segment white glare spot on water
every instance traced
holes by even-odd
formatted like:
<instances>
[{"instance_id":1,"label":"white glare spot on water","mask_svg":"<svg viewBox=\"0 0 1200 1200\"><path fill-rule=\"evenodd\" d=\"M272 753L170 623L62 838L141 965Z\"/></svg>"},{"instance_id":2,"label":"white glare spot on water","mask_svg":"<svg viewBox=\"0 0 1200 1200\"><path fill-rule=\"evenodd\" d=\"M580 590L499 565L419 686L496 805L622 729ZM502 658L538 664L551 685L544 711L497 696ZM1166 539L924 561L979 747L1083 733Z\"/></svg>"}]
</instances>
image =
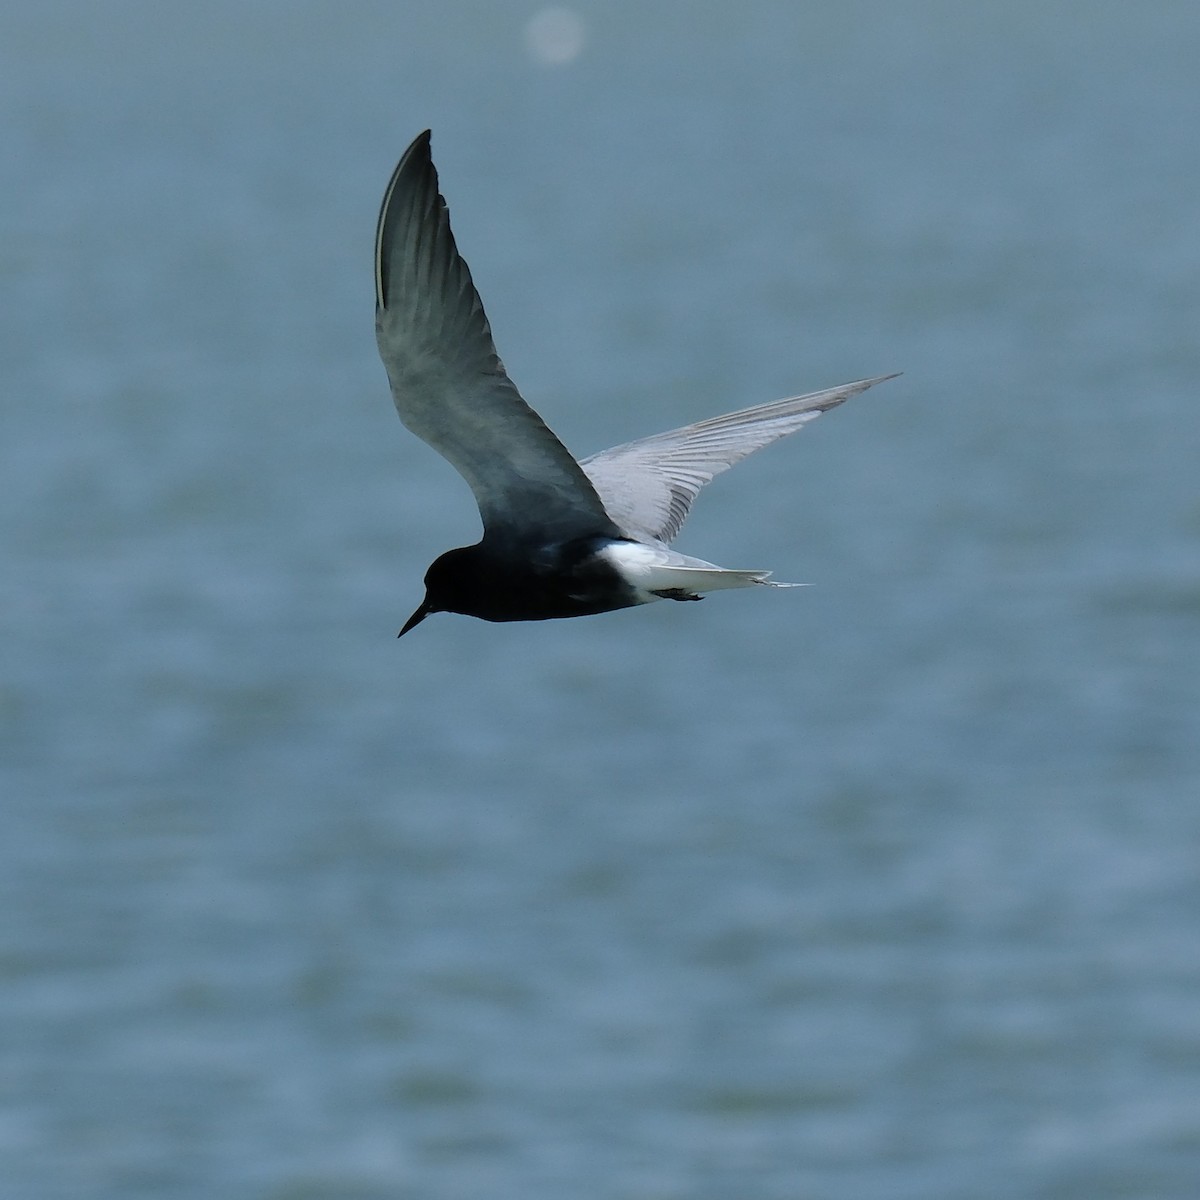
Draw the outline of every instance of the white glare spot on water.
<instances>
[{"instance_id":1,"label":"white glare spot on water","mask_svg":"<svg viewBox=\"0 0 1200 1200\"><path fill-rule=\"evenodd\" d=\"M525 40L528 51L535 60L548 65L562 65L573 61L581 52L585 39L585 29L583 19L572 10L561 7L548 7L541 10L530 19L525 30Z\"/></svg>"}]
</instances>

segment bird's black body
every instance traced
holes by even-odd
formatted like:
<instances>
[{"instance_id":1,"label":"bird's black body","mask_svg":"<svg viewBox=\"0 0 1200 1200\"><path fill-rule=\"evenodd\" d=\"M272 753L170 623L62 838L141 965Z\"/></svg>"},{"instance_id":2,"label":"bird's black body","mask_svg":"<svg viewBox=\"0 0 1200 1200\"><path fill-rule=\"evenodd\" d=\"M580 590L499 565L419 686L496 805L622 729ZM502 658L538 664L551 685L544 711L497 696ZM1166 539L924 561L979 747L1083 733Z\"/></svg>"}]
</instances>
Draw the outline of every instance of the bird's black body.
<instances>
[{"instance_id":1,"label":"bird's black body","mask_svg":"<svg viewBox=\"0 0 1200 1200\"><path fill-rule=\"evenodd\" d=\"M632 606L644 602L600 552L620 539L599 535L531 546L495 543L486 538L476 545L451 550L438 557L425 574L426 598L404 627L402 634L432 612L451 612L495 622L529 621L592 615Z\"/></svg>"}]
</instances>

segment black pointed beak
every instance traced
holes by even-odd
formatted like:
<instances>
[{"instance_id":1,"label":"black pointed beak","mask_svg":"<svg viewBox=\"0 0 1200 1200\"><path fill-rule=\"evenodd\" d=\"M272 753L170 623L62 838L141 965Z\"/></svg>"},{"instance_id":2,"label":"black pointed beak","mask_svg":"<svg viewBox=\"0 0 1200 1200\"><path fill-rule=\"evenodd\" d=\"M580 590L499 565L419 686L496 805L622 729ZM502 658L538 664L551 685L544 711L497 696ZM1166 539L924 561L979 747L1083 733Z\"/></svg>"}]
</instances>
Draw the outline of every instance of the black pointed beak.
<instances>
[{"instance_id":1,"label":"black pointed beak","mask_svg":"<svg viewBox=\"0 0 1200 1200\"><path fill-rule=\"evenodd\" d=\"M406 622L397 636L402 637L423 620L434 610L429 604L427 597L419 607Z\"/></svg>"}]
</instances>

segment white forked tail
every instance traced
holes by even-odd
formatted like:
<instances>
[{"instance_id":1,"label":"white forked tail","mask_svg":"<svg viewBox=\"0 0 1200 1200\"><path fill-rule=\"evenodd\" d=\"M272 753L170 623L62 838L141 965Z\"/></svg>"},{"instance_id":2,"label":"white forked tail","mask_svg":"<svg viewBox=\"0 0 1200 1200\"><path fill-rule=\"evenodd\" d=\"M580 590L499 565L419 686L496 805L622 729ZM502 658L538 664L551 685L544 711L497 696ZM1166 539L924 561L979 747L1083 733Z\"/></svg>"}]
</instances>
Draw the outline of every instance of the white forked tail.
<instances>
[{"instance_id":1,"label":"white forked tail","mask_svg":"<svg viewBox=\"0 0 1200 1200\"><path fill-rule=\"evenodd\" d=\"M769 571L725 569L704 561L677 553L664 547L629 541L609 544L601 553L635 591L644 602L661 598L663 593L679 592L685 595L698 595L704 592L755 586L783 587L804 586L771 581Z\"/></svg>"},{"instance_id":2,"label":"white forked tail","mask_svg":"<svg viewBox=\"0 0 1200 1200\"><path fill-rule=\"evenodd\" d=\"M754 586L785 588L806 586L801 584L777 582L770 579L771 571L727 569L716 567L699 568L687 567L664 567L652 571L650 589L654 591L676 588L696 593Z\"/></svg>"}]
</instances>

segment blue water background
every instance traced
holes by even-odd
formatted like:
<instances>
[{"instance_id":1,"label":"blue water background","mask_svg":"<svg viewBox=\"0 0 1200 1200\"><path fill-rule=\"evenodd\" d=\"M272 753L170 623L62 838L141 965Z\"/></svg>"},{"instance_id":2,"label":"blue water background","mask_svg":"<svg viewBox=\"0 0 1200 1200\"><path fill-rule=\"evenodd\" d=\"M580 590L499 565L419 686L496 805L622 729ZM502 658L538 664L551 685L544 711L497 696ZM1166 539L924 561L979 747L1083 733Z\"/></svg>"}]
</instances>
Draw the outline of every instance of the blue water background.
<instances>
[{"instance_id":1,"label":"blue water background","mask_svg":"<svg viewBox=\"0 0 1200 1200\"><path fill-rule=\"evenodd\" d=\"M0 13L0 555L0 1196L31 1200L85 1197L252 1200L1195 1200L1200 1188L1200 8L1185 3L575 3L558 64L538 48L537 4L38 2ZM714 483L678 543L685 552L815 585L563 622L500 626L440 615L396 643L433 556L477 536L477 515L462 480L397 422L373 343L370 247L379 196L396 157L428 125L456 226L512 377L577 454L715 413L871 374L906 372Z\"/></svg>"}]
</instances>

